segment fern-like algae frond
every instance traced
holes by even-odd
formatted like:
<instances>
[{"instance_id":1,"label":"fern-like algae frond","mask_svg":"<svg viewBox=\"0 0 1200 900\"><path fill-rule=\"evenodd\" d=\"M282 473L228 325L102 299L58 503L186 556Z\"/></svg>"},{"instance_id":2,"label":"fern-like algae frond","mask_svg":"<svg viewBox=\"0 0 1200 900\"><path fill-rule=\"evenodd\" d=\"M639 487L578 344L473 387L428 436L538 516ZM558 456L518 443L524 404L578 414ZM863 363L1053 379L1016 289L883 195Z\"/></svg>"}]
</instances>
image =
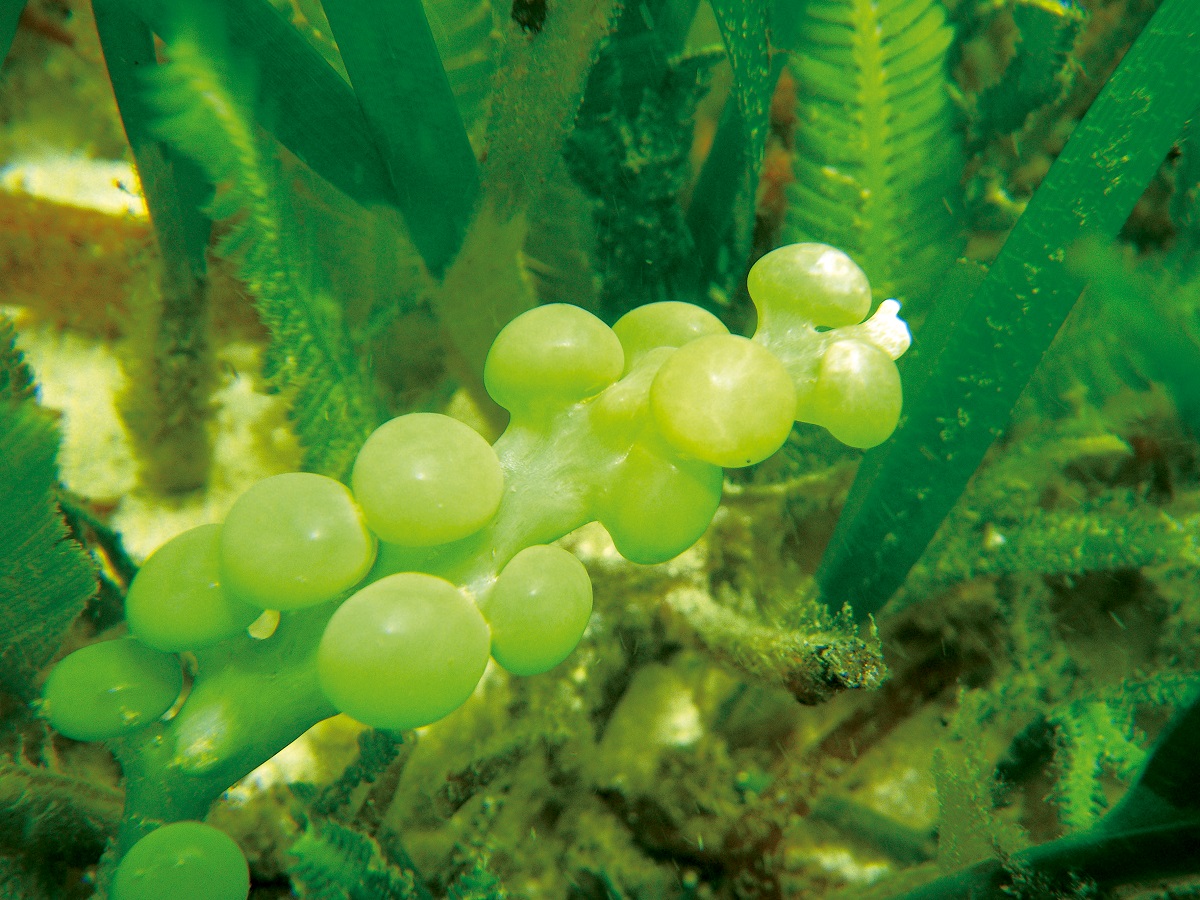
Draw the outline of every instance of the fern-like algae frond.
<instances>
[{"instance_id":1,"label":"fern-like algae frond","mask_svg":"<svg viewBox=\"0 0 1200 900\"><path fill-rule=\"evenodd\" d=\"M946 53L954 35L937 0L808 0L799 19L792 68L799 84L795 179L791 189L785 241L819 240L846 249L866 271L878 296L915 300L926 296L957 253L958 243L952 211L958 204L957 177L961 167L961 139L956 133L947 90Z\"/></svg>"},{"instance_id":2,"label":"fern-like algae frond","mask_svg":"<svg viewBox=\"0 0 1200 900\"><path fill-rule=\"evenodd\" d=\"M289 852L296 859L290 868L290 874L297 884L300 896L309 900L415 900L422 896L411 872L397 868L387 860L385 853L374 839L336 821L325 821L318 827L311 824Z\"/></svg>"},{"instance_id":3,"label":"fern-like algae frond","mask_svg":"<svg viewBox=\"0 0 1200 900\"><path fill-rule=\"evenodd\" d=\"M35 694L34 677L60 644L63 634L97 587L92 563L79 545L69 537L56 501L58 434L53 417L36 403L34 379L15 343L15 333L10 321L0 314L0 459L4 460L0 468L0 686L25 699Z\"/></svg>"},{"instance_id":4,"label":"fern-like algae frond","mask_svg":"<svg viewBox=\"0 0 1200 900\"><path fill-rule=\"evenodd\" d=\"M199 164L217 188L211 214L229 228L217 251L234 257L271 337L263 367L268 380L291 395L293 417L309 470L338 477L346 475L359 445L382 419L370 381L351 344L339 305L322 286L295 232L287 194L281 182L273 149L256 125L252 73L235 58L214 27L184 32L167 46L169 61L151 77L152 99L162 115L156 126L161 136Z\"/></svg>"}]
</instances>

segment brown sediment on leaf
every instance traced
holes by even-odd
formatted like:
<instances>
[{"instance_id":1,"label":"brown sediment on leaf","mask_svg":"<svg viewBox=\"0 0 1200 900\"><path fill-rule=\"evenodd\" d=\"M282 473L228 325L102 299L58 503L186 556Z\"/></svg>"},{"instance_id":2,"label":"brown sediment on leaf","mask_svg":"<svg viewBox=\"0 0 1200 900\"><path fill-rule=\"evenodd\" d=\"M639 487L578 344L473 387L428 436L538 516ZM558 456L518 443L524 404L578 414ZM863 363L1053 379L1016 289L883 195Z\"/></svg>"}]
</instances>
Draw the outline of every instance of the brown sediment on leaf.
<instances>
[{"instance_id":1,"label":"brown sediment on leaf","mask_svg":"<svg viewBox=\"0 0 1200 900\"><path fill-rule=\"evenodd\" d=\"M39 34L48 39L68 47L74 47L76 43L75 37L68 28L54 18L45 9L39 9L37 4L30 3L21 11L19 21L20 27Z\"/></svg>"},{"instance_id":2,"label":"brown sediment on leaf","mask_svg":"<svg viewBox=\"0 0 1200 900\"><path fill-rule=\"evenodd\" d=\"M0 283L5 284L5 303L26 305L40 319L105 338L115 338L119 334L133 271L138 271L152 241L149 220L132 216L116 216L92 209L66 205L26 195L0 192Z\"/></svg>"},{"instance_id":3,"label":"brown sediment on leaf","mask_svg":"<svg viewBox=\"0 0 1200 900\"><path fill-rule=\"evenodd\" d=\"M130 315L130 294L136 289L154 289L149 282L157 256L149 219L133 215L116 215L92 208L63 204L30 195L0 191L0 285L4 285L3 304L24 306L35 320L109 340L125 336ZM261 336L262 328L241 284L234 279L222 261L213 259L209 289L215 331L219 334Z\"/></svg>"}]
</instances>

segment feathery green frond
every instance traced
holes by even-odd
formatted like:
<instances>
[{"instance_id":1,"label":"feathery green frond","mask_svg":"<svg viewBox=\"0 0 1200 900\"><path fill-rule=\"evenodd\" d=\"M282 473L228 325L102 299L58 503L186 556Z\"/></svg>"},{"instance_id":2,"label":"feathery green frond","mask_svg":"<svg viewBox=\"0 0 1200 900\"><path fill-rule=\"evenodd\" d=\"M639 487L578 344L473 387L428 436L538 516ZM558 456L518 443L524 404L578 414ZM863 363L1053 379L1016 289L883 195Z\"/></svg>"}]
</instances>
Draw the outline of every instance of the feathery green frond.
<instances>
[{"instance_id":1,"label":"feathery green frond","mask_svg":"<svg viewBox=\"0 0 1200 900\"><path fill-rule=\"evenodd\" d=\"M1050 718L1058 734L1057 756L1059 777L1052 796L1059 807L1061 820L1074 831L1095 825L1107 808L1103 775L1112 774L1123 780L1131 780L1146 758L1145 738L1136 725L1136 714L1143 708L1178 709L1190 699L1196 690L1194 678L1168 671L1160 671L1135 681L1126 681L1103 697L1082 699L1052 713Z\"/></svg>"},{"instance_id":2,"label":"feathery green frond","mask_svg":"<svg viewBox=\"0 0 1200 900\"><path fill-rule=\"evenodd\" d=\"M925 301L942 273L958 254L959 241L952 212L958 205L957 173L961 170L961 142L955 128L947 87L946 54L954 35L937 0L808 0L797 23L798 49L791 62L798 88L795 182L789 189L789 207L784 242L807 240L827 242L845 250L864 268L878 297Z\"/></svg>"},{"instance_id":3,"label":"feathery green frond","mask_svg":"<svg viewBox=\"0 0 1200 900\"><path fill-rule=\"evenodd\" d=\"M159 134L201 165L217 188L211 214L229 227L218 250L234 258L271 336L263 368L270 382L291 394L292 414L305 454L305 468L336 477L345 476L361 443L382 418L369 379L359 363L346 331L341 309L323 287L293 228L288 196L281 182L272 148L255 125L253 73L211 31L186 33L168 45L169 62L154 74L152 96L160 112Z\"/></svg>"},{"instance_id":4,"label":"feathery green frond","mask_svg":"<svg viewBox=\"0 0 1200 900\"><path fill-rule=\"evenodd\" d=\"M324 820L319 827L310 822L305 832L289 851L295 859L289 871L300 897L310 900L415 900L421 896L411 872L402 870L391 864L380 846L374 839L335 821Z\"/></svg>"},{"instance_id":5,"label":"feathery green frond","mask_svg":"<svg viewBox=\"0 0 1200 900\"><path fill-rule=\"evenodd\" d=\"M95 772L69 772L30 764L19 752L10 757L7 753L0 756L0 808L4 808L3 829L6 842L20 841L20 852L0 855L0 896L25 900L59 900L68 895L70 879L64 859L88 861L98 858L120 819L123 797L120 790L95 777Z\"/></svg>"},{"instance_id":6,"label":"feathery green frond","mask_svg":"<svg viewBox=\"0 0 1200 900\"><path fill-rule=\"evenodd\" d=\"M34 376L23 355L16 347L16 334L11 321L6 315L0 315L0 401L16 404L35 400L37 391Z\"/></svg>"},{"instance_id":7,"label":"feathery green frond","mask_svg":"<svg viewBox=\"0 0 1200 900\"><path fill-rule=\"evenodd\" d=\"M58 433L53 417L36 403L33 377L16 345L12 322L0 315L0 459L4 460L0 473L0 685L26 699L35 694L34 677L59 646L63 634L96 589L94 567L80 546L69 536L56 502Z\"/></svg>"},{"instance_id":8,"label":"feathery green frond","mask_svg":"<svg viewBox=\"0 0 1200 900\"><path fill-rule=\"evenodd\" d=\"M359 757L345 769L339 778L327 785L312 801L312 810L320 816L333 816L349 802L354 791L365 782L372 782L395 761L401 750L402 738L397 734L376 729L366 729L358 735Z\"/></svg>"},{"instance_id":9,"label":"feathery green frond","mask_svg":"<svg viewBox=\"0 0 1200 900\"><path fill-rule=\"evenodd\" d=\"M1096 824L1107 806L1101 775L1107 765L1118 764L1120 768L1132 770L1142 761L1144 750L1132 742L1132 725L1127 716L1121 716L1108 704L1102 701L1079 703L1074 715L1065 717L1058 724L1061 743L1059 758L1060 773L1055 793L1063 823L1073 830L1081 830Z\"/></svg>"}]
</instances>

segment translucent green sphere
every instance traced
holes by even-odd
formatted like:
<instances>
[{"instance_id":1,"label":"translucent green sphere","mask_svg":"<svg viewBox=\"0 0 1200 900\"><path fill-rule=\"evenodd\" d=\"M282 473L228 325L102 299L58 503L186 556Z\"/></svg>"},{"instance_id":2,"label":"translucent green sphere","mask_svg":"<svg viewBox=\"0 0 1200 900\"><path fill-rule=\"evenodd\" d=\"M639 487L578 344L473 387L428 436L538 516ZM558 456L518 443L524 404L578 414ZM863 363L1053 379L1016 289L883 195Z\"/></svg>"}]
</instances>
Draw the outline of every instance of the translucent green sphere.
<instances>
[{"instance_id":1,"label":"translucent green sphere","mask_svg":"<svg viewBox=\"0 0 1200 900\"><path fill-rule=\"evenodd\" d=\"M797 418L825 427L838 439L849 446L866 449L882 443L894 432L899 420L902 404L902 388L898 370L891 357L876 346L855 340L834 342L822 358L814 388L797 404Z\"/></svg>"},{"instance_id":2,"label":"translucent green sphere","mask_svg":"<svg viewBox=\"0 0 1200 900\"><path fill-rule=\"evenodd\" d=\"M640 358L651 350L660 347L679 347L703 336L729 333L724 324L712 314L693 304L674 301L666 301L640 306L623 315L612 328L620 341L625 355L625 372L630 371Z\"/></svg>"},{"instance_id":3,"label":"translucent green sphere","mask_svg":"<svg viewBox=\"0 0 1200 900\"><path fill-rule=\"evenodd\" d=\"M239 599L266 609L290 610L325 602L355 585L370 570L376 550L376 540L367 527L363 514L347 487L332 479L311 473L288 473L265 479L248 489L232 506L220 535L221 573L226 589Z\"/></svg>"},{"instance_id":4,"label":"translucent green sphere","mask_svg":"<svg viewBox=\"0 0 1200 900\"><path fill-rule=\"evenodd\" d=\"M43 690L41 712L54 728L67 737L81 741L94 741L114 738L150 724L162 716L178 699L183 683L180 661L175 655L159 652L130 637L88 645L65 657L52 670Z\"/></svg>"},{"instance_id":5,"label":"translucent green sphere","mask_svg":"<svg viewBox=\"0 0 1200 900\"><path fill-rule=\"evenodd\" d=\"M474 602L450 582L424 573L401 573L383 578L356 592L337 609L324 631L316 656L321 689L336 708L368 726L402 731L430 724L460 707L471 695L483 673L489 656L490 636L486 622Z\"/></svg>"},{"instance_id":6,"label":"translucent green sphere","mask_svg":"<svg viewBox=\"0 0 1200 900\"><path fill-rule=\"evenodd\" d=\"M197 821L181 821L162 826L139 840L126 854L117 868L109 895L114 900L246 900L250 887L249 871L246 859L235 842L221 830Z\"/></svg>"},{"instance_id":7,"label":"translucent green sphere","mask_svg":"<svg viewBox=\"0 0 1200 900\"><path fill-rule=\"evenodd\" d=\"M769 319L775 315L798 318L819 326L838 327L856 324L862 321L870 310L872 298L869 282L863 270L843 251L822 243L797 243L775 249L758 260L747 275L747 288L761 316Z\"/></svg>"},{"instance_id":8,"label":"translucent green sphere","mask_svg":"<svg viewBox=\"0 0 1200 900\"><path fill-rule=\"evenodd\" d=\"M656 423L667 442L684 455L725 467L741 467L760 462L775 453L787 438L794 420L796 401L795 385L782 363L769 350L755 342L736 335L716 335L699 338L676 350L659 370L651 386L650 405Z\"/></svg>"},{"instance_id":9,"label":"translucent green sphere","mask_svg":"<svg viewBox=\"0 0 1200 900\"><path fill-rule=\"evenodd\" d=\"M458 540L480 530L497 512L505 485L501 464L490 444L467 425L445 415L418 413L398 417L377 428L363 445L353 468L351 487L371 529L384 541L414 547L432 546Z\"/></svg>"},{"instance_id":10,"label":"translucent green sphere","mask_svg":"<svg viewBox=\"0 0 1200 900\"><path fill-rule=\"evenodd\" d=\"M600 504L599 519L608 531L617 549L628 560L642 564L656 564L672 559L692 546L704 533L717 510L722 495L723 473L718 466L697 460L684 460L641 444L635 444L619 467Z\"/></svg>"},{"instance_id":11,"label":"translucent green sphere","mask_svg":"<svg viewBox=\"0 0 1200 900\"><path fill-rule=\"evenodd\" d=\"M536 675L550 670L567 658L577 645L587 625L592 610L592 587L589 575L581 562L571 553L557 546L537 545L523 549L505 566L491 592L480 606L492 632L491 654L503 668L516 675Z\"/></svg>"},{"instance_id":12,"label":"translucent green sphere","mask_svg":"<svg viewBox=\"0 0 1200 900\"><path fill-rule=\"evenodd\" d=\"M566 304L548 304L525 312L509 323L496 338L486 359L484 378L487 391L498 404L513 412L564 406L594 395L618 379L622 373L624 360L621 344L611 329L595 316L581 308Z\"/></svg>"},{"instance_id":13,"label":"translucent green sphere","mask_svg":"<svg viewBox=\"0 0 1200 900\"><path fill-rule=\"evenodd\" d=\"M261 609L230 596L222 585L219 548L221 525L201 526L185 531L162 546L145 562L130 586L125 602L126 618L133 635L147 645L160 650L177 652L204 648L242 632L261 614Z\"/></svg>"}]
</instances>

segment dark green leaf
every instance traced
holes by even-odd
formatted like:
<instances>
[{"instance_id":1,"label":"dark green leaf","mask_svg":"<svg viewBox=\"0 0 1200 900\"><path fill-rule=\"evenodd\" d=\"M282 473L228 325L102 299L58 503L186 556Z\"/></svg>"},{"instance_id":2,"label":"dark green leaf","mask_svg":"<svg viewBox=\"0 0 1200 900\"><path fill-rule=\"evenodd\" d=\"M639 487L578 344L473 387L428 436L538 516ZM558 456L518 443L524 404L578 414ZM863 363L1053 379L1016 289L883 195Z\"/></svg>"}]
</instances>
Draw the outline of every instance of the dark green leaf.
<instances>
[{"instance_id":1,"label":"dark green leaf","mask_svg":"<svg viewBox=\"0 0 1200 900\"><path fill-rule=\"evenodd\" d=\"M440 275L460 247L479 191L478 167L420 0L324 0L324 7L348 73L378 149L388 169L413 241L431 271Z\"/></svg>"},{"instance_id":2,"label":"dark green leaf","mask_svg":"<svg viewBox=\"0 0 1200 900\"><path fill-rule=\"evenodd\" d=\"M25 0L0 0L0 64L6 57L18 27L19 19L25 5Z\"/></svg>"}]
</instances>

